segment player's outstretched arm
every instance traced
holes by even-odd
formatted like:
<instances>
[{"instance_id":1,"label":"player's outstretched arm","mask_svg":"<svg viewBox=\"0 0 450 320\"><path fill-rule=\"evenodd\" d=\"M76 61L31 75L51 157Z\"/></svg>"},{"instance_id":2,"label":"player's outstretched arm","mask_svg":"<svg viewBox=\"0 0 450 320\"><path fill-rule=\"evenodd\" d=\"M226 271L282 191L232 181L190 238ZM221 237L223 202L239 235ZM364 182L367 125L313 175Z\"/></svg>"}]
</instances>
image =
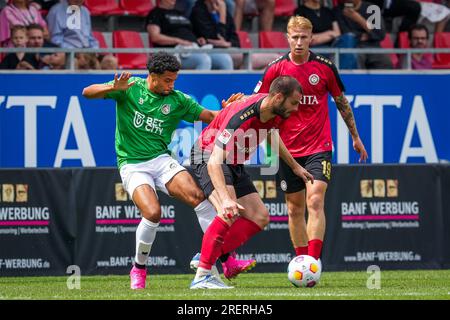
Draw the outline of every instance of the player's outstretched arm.
<instances>
[{"instance_id":1,"label":"player's outstretched arm","mask_svg":"<svg viewBox=\"0 0 450 320\"><path fill-rule=\"evenodd\" d=\"M115 75L113 84L94 84L84 88L82 93L84 97L91 99L100 98L105 98L106 94L114 91L125 91L136 83L134 81L127 83L131 76L131 73L127 72L123 72L119 78L117 74Z\"/></svg>"},{"instance_id":2,"label":"player's outstretched arm","mask_svg":"<svg viewBox=\"0 0 450 320\"><path fill-rule=\"evenodd\" d=\"M301 178L305 183L309 182L314 183L314 177L296 161L286 147L284 143L280 137L277 130L272 130L269 136L269 143L278 143L279 148L279 154L280 158L284 160L297 176Z\"/></svg>"},{"instance_id":3,"label":"player's outstretched arm","mask_svg":"<svg viewBox=\"0 0 450 320\"><path fill-rule=\"evenodd\" d=\"M343 92L341 95L334 97L335 102L338 109L352 137L354 149L360 156L359 162L366 161L368 157L368 155L363 143L362 142L358 133L353 113L350 105Z\"/></svg>"},{"instance_id":4,"label":"player's outstretched arm","mask_svg":"<svg viewBox=\"0 0 450 320\"><path fill-rule=\"evenodd\" d=\"M215 145L213 151L207 165L209 175L213 184L215 190L219 198L219 201L221 206L222 212L217 212L220 214L226 219L233 219L233 217L239 215L239 210L245 209L235 201L231 196L228 191L222 167L223 163L226 158L226 151Z\"/></svg>"}]
</instances>

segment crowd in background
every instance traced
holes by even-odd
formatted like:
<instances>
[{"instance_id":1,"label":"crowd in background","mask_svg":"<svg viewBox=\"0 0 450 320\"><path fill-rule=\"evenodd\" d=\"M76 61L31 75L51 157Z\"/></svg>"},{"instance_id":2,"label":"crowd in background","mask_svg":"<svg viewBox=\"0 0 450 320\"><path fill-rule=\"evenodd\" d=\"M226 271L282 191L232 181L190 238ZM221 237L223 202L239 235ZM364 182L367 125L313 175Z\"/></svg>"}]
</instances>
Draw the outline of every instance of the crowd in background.
<instances>
[{"instance_id":1,"label":"crowd in background","mask_svg":"<svg viewBox=\"0 0 450 320\"><path fill-rule=\"evenodd\" d=\"M178 55L183 69L212 70L230 70L243 68L243 54L195 52L197 48L240 48L240 42L237 31L243 30L245 17L258 16L258 27L260 31L269 31L274 29L275 0L158 0L145 19L145 30L148 34L150 45L154 47L187 48L192 50ZM400 32L408 32L409 47L425 49L430 46L430 34L447 30L450 13L449 6L450 0L422 1L408 0L300 0L294 14L307 17L313 24L314 30L312 49L317 48L380 48L386 34L395 30L397 47ZM1 47L64 48L99 48L99 44L93 33L90 11L83 4L85 0L0 0L0 43ZM0 69L22 69L26 70L49 69L67 69L68 61L66 54L61 52L36 54L19 52L0 55ZM388 54L340 54L340 69L389 69L397 67L406 67L406 60L402 55L398 66L393 66ZM116 56L111 54L76 53L75 69L120 69ZM263 69L279 55L274 53L260 53L252 55L252 62L253 69ZM433 54L412 54L412 68L417 69L431 69ZM381 9L382 17L376 28L370 29L366 23L371 21L373 12L369 9L374 3ZM73 5L80 6L79 16L81 20L77 27L69 26L71 11L67 9ZM392 22L401 21L395 27Z\"/></svg>"}]
</instances>

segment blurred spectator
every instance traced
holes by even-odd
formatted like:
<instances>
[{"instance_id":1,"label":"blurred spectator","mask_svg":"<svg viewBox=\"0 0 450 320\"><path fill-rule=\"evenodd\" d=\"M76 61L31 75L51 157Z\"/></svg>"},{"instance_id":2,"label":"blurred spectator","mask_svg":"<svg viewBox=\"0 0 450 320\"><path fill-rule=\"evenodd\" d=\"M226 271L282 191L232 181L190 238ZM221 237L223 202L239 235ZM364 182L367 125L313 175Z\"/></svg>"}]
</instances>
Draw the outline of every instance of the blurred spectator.
<instances>
[{"instance_id":1,"label":"blurred spectator","mask_svg":"<svg viewBox=\"0 0 450 320\"><path fill-rule=\"evenodd\" d=\"M380 48L380 43L386 35L386 33L383 19L380 16L380 26L369 26L367 19L371 18L372 12L368 8L371 4L361 0L346 0L346 2L334 8L335 15L339 25L342 34L353 34L355 41L355 47L362 48ZM358 62L359 68L368 69L392 69L392 64L389 55L385 54L358 54Z\"/></svg>"},{"instance_id":2,"label":"blurred spectator","mask_svg":"<svg viewBox=\"0 0 450 320\"><path fill-rule=\"evenodd\" d=\"M92 31L90 14L88 10L85 6L82 6L84 0L61 0L61 2L53 6L48 13L47 18L49 29L51 36L51 42L62 48L99 48L98 42L93 35ZM78 6L80 13L79 12L80 21L76 21L77 14L68 14L68 6ZM68 26L68 22L74 24Z\"/></svg>"},{"instance_id":3,"label":"blurred spectator","mask_svg":"<svg viewBox=\"0 0 450 320\"><path fill-rule=\"evenodd\" d=\"M331 9L321 6L321 0L305 0L301 6L299 6L295 12L295 16L296 15L302 16L310 20L313 26L313 37L311 45L312 47L323 46L332 46L334 40L338 38L341 34L338 23Z\"/></svg>"},{"instance_id":4,"label":"blurred spectator","mask_svg":"<svg viewBox=\"0 0 450 320\"><path fill-rule=\"evenodd\" d=\"M226 3L222 0L197 0L192 10L191 21L193 25L193 29L197 38L205 38L207 42L218 48L240 47L238 38L232 16L227 12Z\"/></svg>"},{"instance_id":5,"label":"blurred spectator","mask_svg":"<svg viewBox=\"0 0 450 320\"><path fill-rule=\"evenodd\" d=\"M56 53L39 53L35 54L39 69L65 69L66 57L65 53L61 52ZM38 48L57 48L56 45L44 39L42 26L36 24L32 24L27 27L27 32L28 40L27 47Z\"/></svg>"},{"instance_id":6,"label":"blurred spectator","mask_svg":"<svg viewBox=\"0 0 450 320\"><path fill-rule=\"evenodd\" d=\"M7 54L0 64L0 69L18 69L29 70L38 68L38 62L35 55L31 53L18 52L16 53L11 53ZM25 48L27 44L27 31L25 27L20 25L18 26L13 26L11 29L11 40L15 48Z\"/></svg>"},{"instance_id":7,"label":"blurred spectator","mask_svg":"<svg viewBox=\"0 0 450 320\"><path fill-rule=\"evenodd\" d=\"M208 46L205 38L197 38L194 33L191 21L180 12L174 9L176 0L161 0L157 8L153 9L147 17L147 29L150 38L150 42L156 47L165 47L188 48L193 52L180 54L180 59L183 69L187 69L208 70L212 69L233 70L233 62L229 54L215 53L210 54L202 53L194 53L195 49L200 47L207 48L212 48L212 44Z\"/></svg>"},{"instance_id":8,"label":"blurred spectator","mask_svg":"<svg viewBox=\"0 0 450 320\"><path fill-rule=\"evenodd\" d=\"M48 37L47 25L45 21L36 7L29 5L29 0L11 0L7 6L0 12L0 45L4 47L13 45L9 42L11 34L10 31L11 26L21 25L26 27L31 24L37 24L41 25L44 29L44 36Z\"/></svg>"},{"instance_id":9,"label":"blurred spectator","mask_svg":"<svg viewBox=\"0 0 450 320\"><path fill-rule=\"evenodd\" d=\"M37 4L37 8L43 10L50 10L51 7L59 2L59 0L33 0L33 2Z\"/></svg>"},{"instance_id":10,"label":"blurred spectator","mask_svg":"<svg viewBox=\"0 0 450 320\"><path fill-rule=\"evenodd\" d=\"M408 33L410 47L418 49L424 49L429 47L429 34L428 30L425 25L418 24L412 26ZM413 53L411 56L411 69L432 69L433 58L431 53ZM407 62L406 55L401 55L401 62L402 68L408 68Z\"/></svg>"},{"instance_id":11,"label":"blurred spectator","mask_svg":"<svg viewBox=\"0 0 450 320\"><path fill-rule=\"evenodd\" d=\"M388 18L403 17L401 24L399 27L399 32L408 31L413 24L417 23L421 10L421 6L419 2L414 0L366 0L379 6L382 12L383 17Z\"/></svg>"},{"instance_id":12,"label":"blurred spectator","mask_svg":"<svg viewBox=\"0 0 450 320\"><path fill-rule=\"evenodd\" d=\"M446 6L441 4L428 2L420 2L421 8L421 13L420 11L421 16L418 20L424 23L428 21L434 25L434 32L444 32L450 18L450 9L447 7L450 3L449 1Z\"/></svg>"},{"instance_id":13,"label":"blurred spectator","mask_svg":"<svg viewBox=\"0 0 450 320\"><path fill-rule=\"evenodd\" d=\"M118 68L118 61L116 57L110 54L110 55L103 56L100 63L100 68L103 70L117 70Z\"/></svg>"},{"instance_id":14,"label":"blurred spectator","mask_svg":"<svg viewBox=\"0 0 450 320\"><path fill-rule=\"evenodd\" d=\"M75 65L75 69L78 70L99 70L100 68L100 64L97 58L95 53L78 53L76 54Z\"/></svg>"},{"instance_id":15,"label":"blurred spectator","mask_svg":"<svg viewBox=\"0 0 450 320\"><path fill-rule=\"evenodd\" d=\"M274 16L275 4L275 0L236 0L235 3L236 9L235 7L234 17L236 28L236 30L241 30L243 21L244 15L259 15L259 19L260 31L272 31Z\"/></svg>"}]
</instances>

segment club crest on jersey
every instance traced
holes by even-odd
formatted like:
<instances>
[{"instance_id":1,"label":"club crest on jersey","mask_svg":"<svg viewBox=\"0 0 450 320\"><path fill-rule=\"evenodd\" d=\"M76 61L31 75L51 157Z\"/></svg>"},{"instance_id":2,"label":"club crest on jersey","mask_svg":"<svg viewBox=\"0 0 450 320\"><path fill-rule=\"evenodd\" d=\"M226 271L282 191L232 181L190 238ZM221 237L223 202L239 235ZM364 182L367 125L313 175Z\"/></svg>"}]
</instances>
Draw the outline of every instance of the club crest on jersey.
<instances>
[{"instance_id":1,"label":"club crest on jersey","mask_svg":"<svg viewBox=\"0 0 450 320\"><path fill-rule=\"evenodd\" d=\"M225 129L220 135L218 138L218 140L224 144L227 144L229 141L232 135L229 131Z\"/></svg>"},{"instance_id":2,"label":"club crest on jersey","mask_svg":"<svg viewBox=\"0 0 450 320\"><path fill-rule=\"evenodd\" d=\"M171 110L170 104L166 104L161 107L161 112L165 115L169 114L170 112L170 108Z\"/></svg>"},{"instance_id":3,"label":"club crest on jersey","mask_svg":"<svg viewBox=\"0 0 450 320\"><path fill-rule=\"evenodd\" d=\"M311 74L308 79L310 84L313 85L317 85L319 83L320 79L318 75L316 74Z\"/></svg>"}]
</instances>

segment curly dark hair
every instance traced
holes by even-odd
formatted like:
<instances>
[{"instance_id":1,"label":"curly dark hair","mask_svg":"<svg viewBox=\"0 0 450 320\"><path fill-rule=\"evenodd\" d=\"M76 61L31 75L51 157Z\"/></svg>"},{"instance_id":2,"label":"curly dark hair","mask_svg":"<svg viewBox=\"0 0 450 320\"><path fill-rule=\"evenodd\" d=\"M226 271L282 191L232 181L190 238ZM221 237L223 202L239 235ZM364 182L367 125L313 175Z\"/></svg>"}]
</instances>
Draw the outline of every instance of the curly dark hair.
<instances>
[{"instance_id":1,"label":"curly dark hair","mask_svg":"<svg viewBox=\"0 0 450 320\"><path fill-rule=\"evenodd\" d=\"M151 56L148 62L147 67L149 73L163 74L166 71L174 72L178 72L181 68L181 64L180 63L175 56L166 52L157 52Z\"/></svg>"}]
</instances>

